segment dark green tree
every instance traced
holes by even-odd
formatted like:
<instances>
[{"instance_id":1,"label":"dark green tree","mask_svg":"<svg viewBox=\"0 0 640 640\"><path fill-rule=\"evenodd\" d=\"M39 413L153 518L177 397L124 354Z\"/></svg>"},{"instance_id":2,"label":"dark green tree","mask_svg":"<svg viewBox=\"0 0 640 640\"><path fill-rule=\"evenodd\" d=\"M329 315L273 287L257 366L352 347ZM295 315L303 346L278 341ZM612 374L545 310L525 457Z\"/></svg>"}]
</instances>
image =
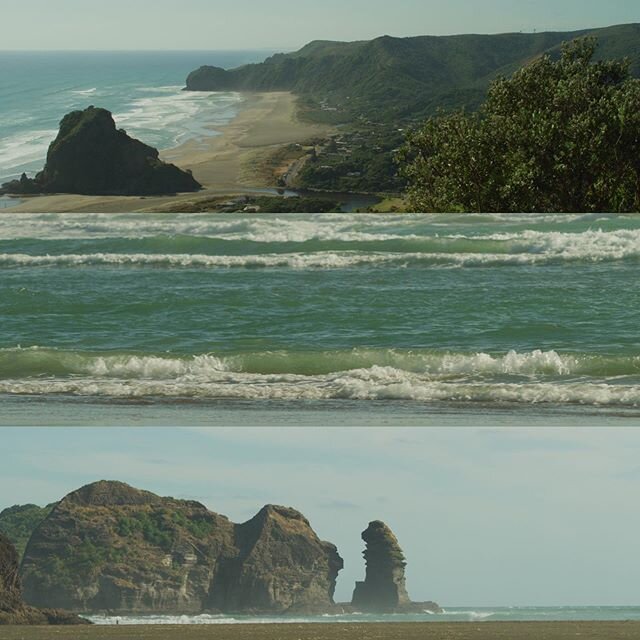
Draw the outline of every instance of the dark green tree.
<instances>
[{"instance_id":1,"label":"dark green tree","mask_svg":"<svg viewBox=\"0 0 640 640\"><path fill-rule=\"evenodd\" d=\"M477 113L439 114L411 133L397 157L401 172L408 182L408 201L413 210L431 212L640 212L640 81L631 77L627 61L594 61L597 44L596 38L583 38L564 45L559 60L545 55L508 78L497 79L490 87L487 100Z\"/></svg>"}]
</instances>

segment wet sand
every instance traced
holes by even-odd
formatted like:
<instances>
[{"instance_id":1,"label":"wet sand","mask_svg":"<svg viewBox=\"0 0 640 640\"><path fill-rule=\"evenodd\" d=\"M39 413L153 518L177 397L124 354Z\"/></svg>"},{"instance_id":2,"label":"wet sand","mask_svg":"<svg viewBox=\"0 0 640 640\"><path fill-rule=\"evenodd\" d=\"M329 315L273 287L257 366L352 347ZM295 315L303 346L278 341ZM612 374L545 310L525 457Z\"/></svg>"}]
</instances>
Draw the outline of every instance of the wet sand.
<instances>
[{"instance_id":1,"label":"wet sand","mask_svg":"<svg viewBox=\"0 0 640 640\"><path fill-rule=\"evenodd\" d=\"M237 640L422 640L426 638L430 640L565 640L578 638L582 640L635 640L640 637L640 622L609 622L491 623L476 623L336 624L296 624L153 626L31 627L0 627L0 637L4 640Z\"/></svg>"},{"instance_id":2,"label":"wet sand","mask_svg":"<svg viewBox=\"0 0 640 640\"><path fill-rule=\"evenodd\" d=\"M176 148L161 152L161 158L182 168L192 170L195 177L205 188L200 192L157 197L89 196L65 194L49 196L28 197L22 204L1 211L0 213L31 212L89 212L94 213L159 211L173 203L195 201L223 195L250 193L252 189L265 186L259 167L261 159L283 145L294 143L302 143L312 138L326 134L330 127L302 122L297 115L297 97L288 92L246 93L237 117L225 126L215 128L220 134L196 140L191 140Z\"/></svg>"}]
</instances>

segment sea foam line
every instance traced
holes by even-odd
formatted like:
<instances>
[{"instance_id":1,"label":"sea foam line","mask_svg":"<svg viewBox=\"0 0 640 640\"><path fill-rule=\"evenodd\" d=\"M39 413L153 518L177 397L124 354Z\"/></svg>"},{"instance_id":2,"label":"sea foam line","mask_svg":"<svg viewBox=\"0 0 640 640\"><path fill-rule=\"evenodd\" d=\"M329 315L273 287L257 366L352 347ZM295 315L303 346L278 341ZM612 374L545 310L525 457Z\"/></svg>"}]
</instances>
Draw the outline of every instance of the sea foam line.
<instances>
[{"instance_id":1,"label":"sea foam line","mask_svg":"<svg viewBox=\"0 0 640 640\"><path fill-rule=\"evenodd\" d=\"M338 378L320 378L304 383L300 380L289 380L272 376L265 379L230 376L225 383L136 381L110 381L94 379L74 380L0 380L0 393L18 395L63 395L125 399L154 398L178 398L196 401L220 399L233 400L279 400L286 401L353 400L365 401L382 400L397 400L436 403L441 402L502 404L577 404L587 406L612 406L637 408L640 404L640 385L631 386L584 383L561 384L545 383L518 384L488 383L467 384L435 382L403 375L399 377L389 370L385 378L371 379L353 372Z\"/></svg>"},{"instance_id":2,"label":"sea foam line","mask_svg":"<svg viewBox=\"0 0 640 640\"><path fill-rule=\"evenodd\" d=\"M463 253L376 251L323 251L242 255L222 255L175 253L88 253L35 255L23 253L0 253L0 266L42 267L47 266L67 267L120 265L125 266L152 266L206 268L222 267L226 268L285 267L296 269L308 269L313 268L336 269L367 265L371 266L380 265L403 267L414 266L459 267L510 266L531 266L564 263L609 262L640 258L640 247L609 249L602 247L580 251L506 254L498 253Z\"/></svg>"},{"instance_id":3,"label":"sea foam line","mask_svg":"<svg viewBox=\"0 0 640 640\"><path fill-rule=\"evenodd\" d=\"M591 376L608 377L640 375L640 355L615 356L536 350L525 352L510 351L502 354L452 352L448 351L356 348L352 349L317 351L269 351L228 354L197 354L193 355L116 352L99 353L84 351L69 351L40 347L18 348L0 349L0 377L28 375L85 375L132 378L178 378L182 376L203 376L225 372L265 374L298 374L310 376L354 370L366 370L376 367L439 377L485 375L538 376Z\"/></svg>"}]
</instances>

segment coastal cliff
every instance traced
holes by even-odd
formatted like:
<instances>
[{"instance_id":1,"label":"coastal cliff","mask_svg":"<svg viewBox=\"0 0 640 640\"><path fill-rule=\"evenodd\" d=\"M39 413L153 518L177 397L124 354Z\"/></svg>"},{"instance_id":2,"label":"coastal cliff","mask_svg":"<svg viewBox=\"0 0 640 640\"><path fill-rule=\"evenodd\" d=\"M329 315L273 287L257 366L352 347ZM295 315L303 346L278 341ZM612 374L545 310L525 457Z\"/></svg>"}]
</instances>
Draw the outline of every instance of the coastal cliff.
<instances>
[{"instance_id":1,"label":"coastal cliff","mask_svg":"<svg viewBox=\"0 0 640 640\"><path fill-rule=\"evenodd\" d=\"M545 54L557 56L562 42L586 36L595 36L599 39L598 59L629 57L632 75L640 77L640 51L637 44L640 37L640 24L628 24L578 31L481 35L425 36L402 38L384 36L368 41L346 42L314 41L295 52L271 56L260 64L251 64L228 70L212 66L203 66L188 75L185 89L195 91L290 91L299 95L318 98L325 119L340 112L354 119L363 114L373 117L382 116L397 118L431 115L439 109L476 108L483 101L488 87L498 75L508 76L538 56Z\"/></svg>"},{"instance_id":2,"label":"coastal cliff","mask_svg":"<svg viewBox=\"0 0 640 640\"><path fill-rule=\"evenodd\" d=\"M61 122L58 135L49 148L44 169L32 179L23 174L21 179L4 184L0 192L15 194L64 193L88 195L154 195L197 191L202 187L189 172L184 171L173 165L162 162L156 149L128 136L124 130L117 129L111 113L107 110L91 106L83 111L75 111L66 115Z\"/></svg>"},{"instance_id":3,"label":"coastal cliff","mask_svg":"<svg viewBox=\"0 0 640 640\"><path fill-rule=\"evenodd\" d=\"M28 606L23 602L17 552L9 540L0 533L0 625L66 625L89 624L87 621L65 611L46 609L40 610Z\"/></svg>"},{"instance_id":4,"label":"coastal cliff","mask_svg":"<svg viewBox=\"0 0 640 640\"><path fill-rule=\"evenodd\" d=\"M62 607L78 611L109 611L121 613L200 613L204 611L259 613L323 612L332 609L336 577L343 564L334 545L320 541L305 518L296 510L268 505L248 522L238 525L196 502L166 498L135 489L123 483L102 481L82 488L64 497L34 532L26 548L22 566L25 599L32 605Z\"/></svg>"}]
</instances>

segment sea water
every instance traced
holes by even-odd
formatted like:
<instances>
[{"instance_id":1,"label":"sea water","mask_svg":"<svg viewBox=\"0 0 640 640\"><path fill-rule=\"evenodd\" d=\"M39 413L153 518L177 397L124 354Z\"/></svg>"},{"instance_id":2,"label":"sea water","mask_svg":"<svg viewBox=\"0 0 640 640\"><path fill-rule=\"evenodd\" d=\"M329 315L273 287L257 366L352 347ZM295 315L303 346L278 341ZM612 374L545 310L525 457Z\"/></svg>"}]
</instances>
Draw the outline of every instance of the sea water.
<instances>
[{"instance_id":1,"label":"sea water","mask_svg":"<svg viewBox=\"0 0 640 640\"><path fill-rule=\"evenodd\" d=\"M640 238L640 215L463 215L331 214L306 215L160 214L0 214L0 422L9 423L80 420L89 422L182 423L342 423L389 424L444 423L637 423L640 418L640 341L638 333Z\"/></svg>"},{"instance_id":2,"label":"sea water","mask_svg":"<svg viewBox=\"0 0 640 640\"><path fill-rule=\"evenodd\" d=\"M355 614L312 616L276 616L268 617L260 616L204 615L191 616L187 615L171 616L167 615L145 616L114 616L88 615L89 619L97 625L129 624L134 625L146 624L155 625L205 625L228 624L302 624L309 623L322 624L339 623L343 624L433 622L546 622L569 621L640 621L640 607L456 607L445 607L443 613L435 614L424 613L420 614Z\"/></svg>"},{"instance_id":3,"label":"sea water","mask_svg":"<svg viewBox=\"0 0 640 640\"><path fill-rule=\"evenodd\" d=\"M188 73L202 65L208 64L229 68L263 60L271 51L255 51L119 52L0 52L0 183L20 176L22 172L32 175L43 168L48 146L57 134L59 123L66 113L93 105L112 110L117 125L145 143L160 149L172 148L190 139L215 134L215 126L224 124L235 116L241 97L235 93L182 92Z\"/></svg>"}]
</instances>

